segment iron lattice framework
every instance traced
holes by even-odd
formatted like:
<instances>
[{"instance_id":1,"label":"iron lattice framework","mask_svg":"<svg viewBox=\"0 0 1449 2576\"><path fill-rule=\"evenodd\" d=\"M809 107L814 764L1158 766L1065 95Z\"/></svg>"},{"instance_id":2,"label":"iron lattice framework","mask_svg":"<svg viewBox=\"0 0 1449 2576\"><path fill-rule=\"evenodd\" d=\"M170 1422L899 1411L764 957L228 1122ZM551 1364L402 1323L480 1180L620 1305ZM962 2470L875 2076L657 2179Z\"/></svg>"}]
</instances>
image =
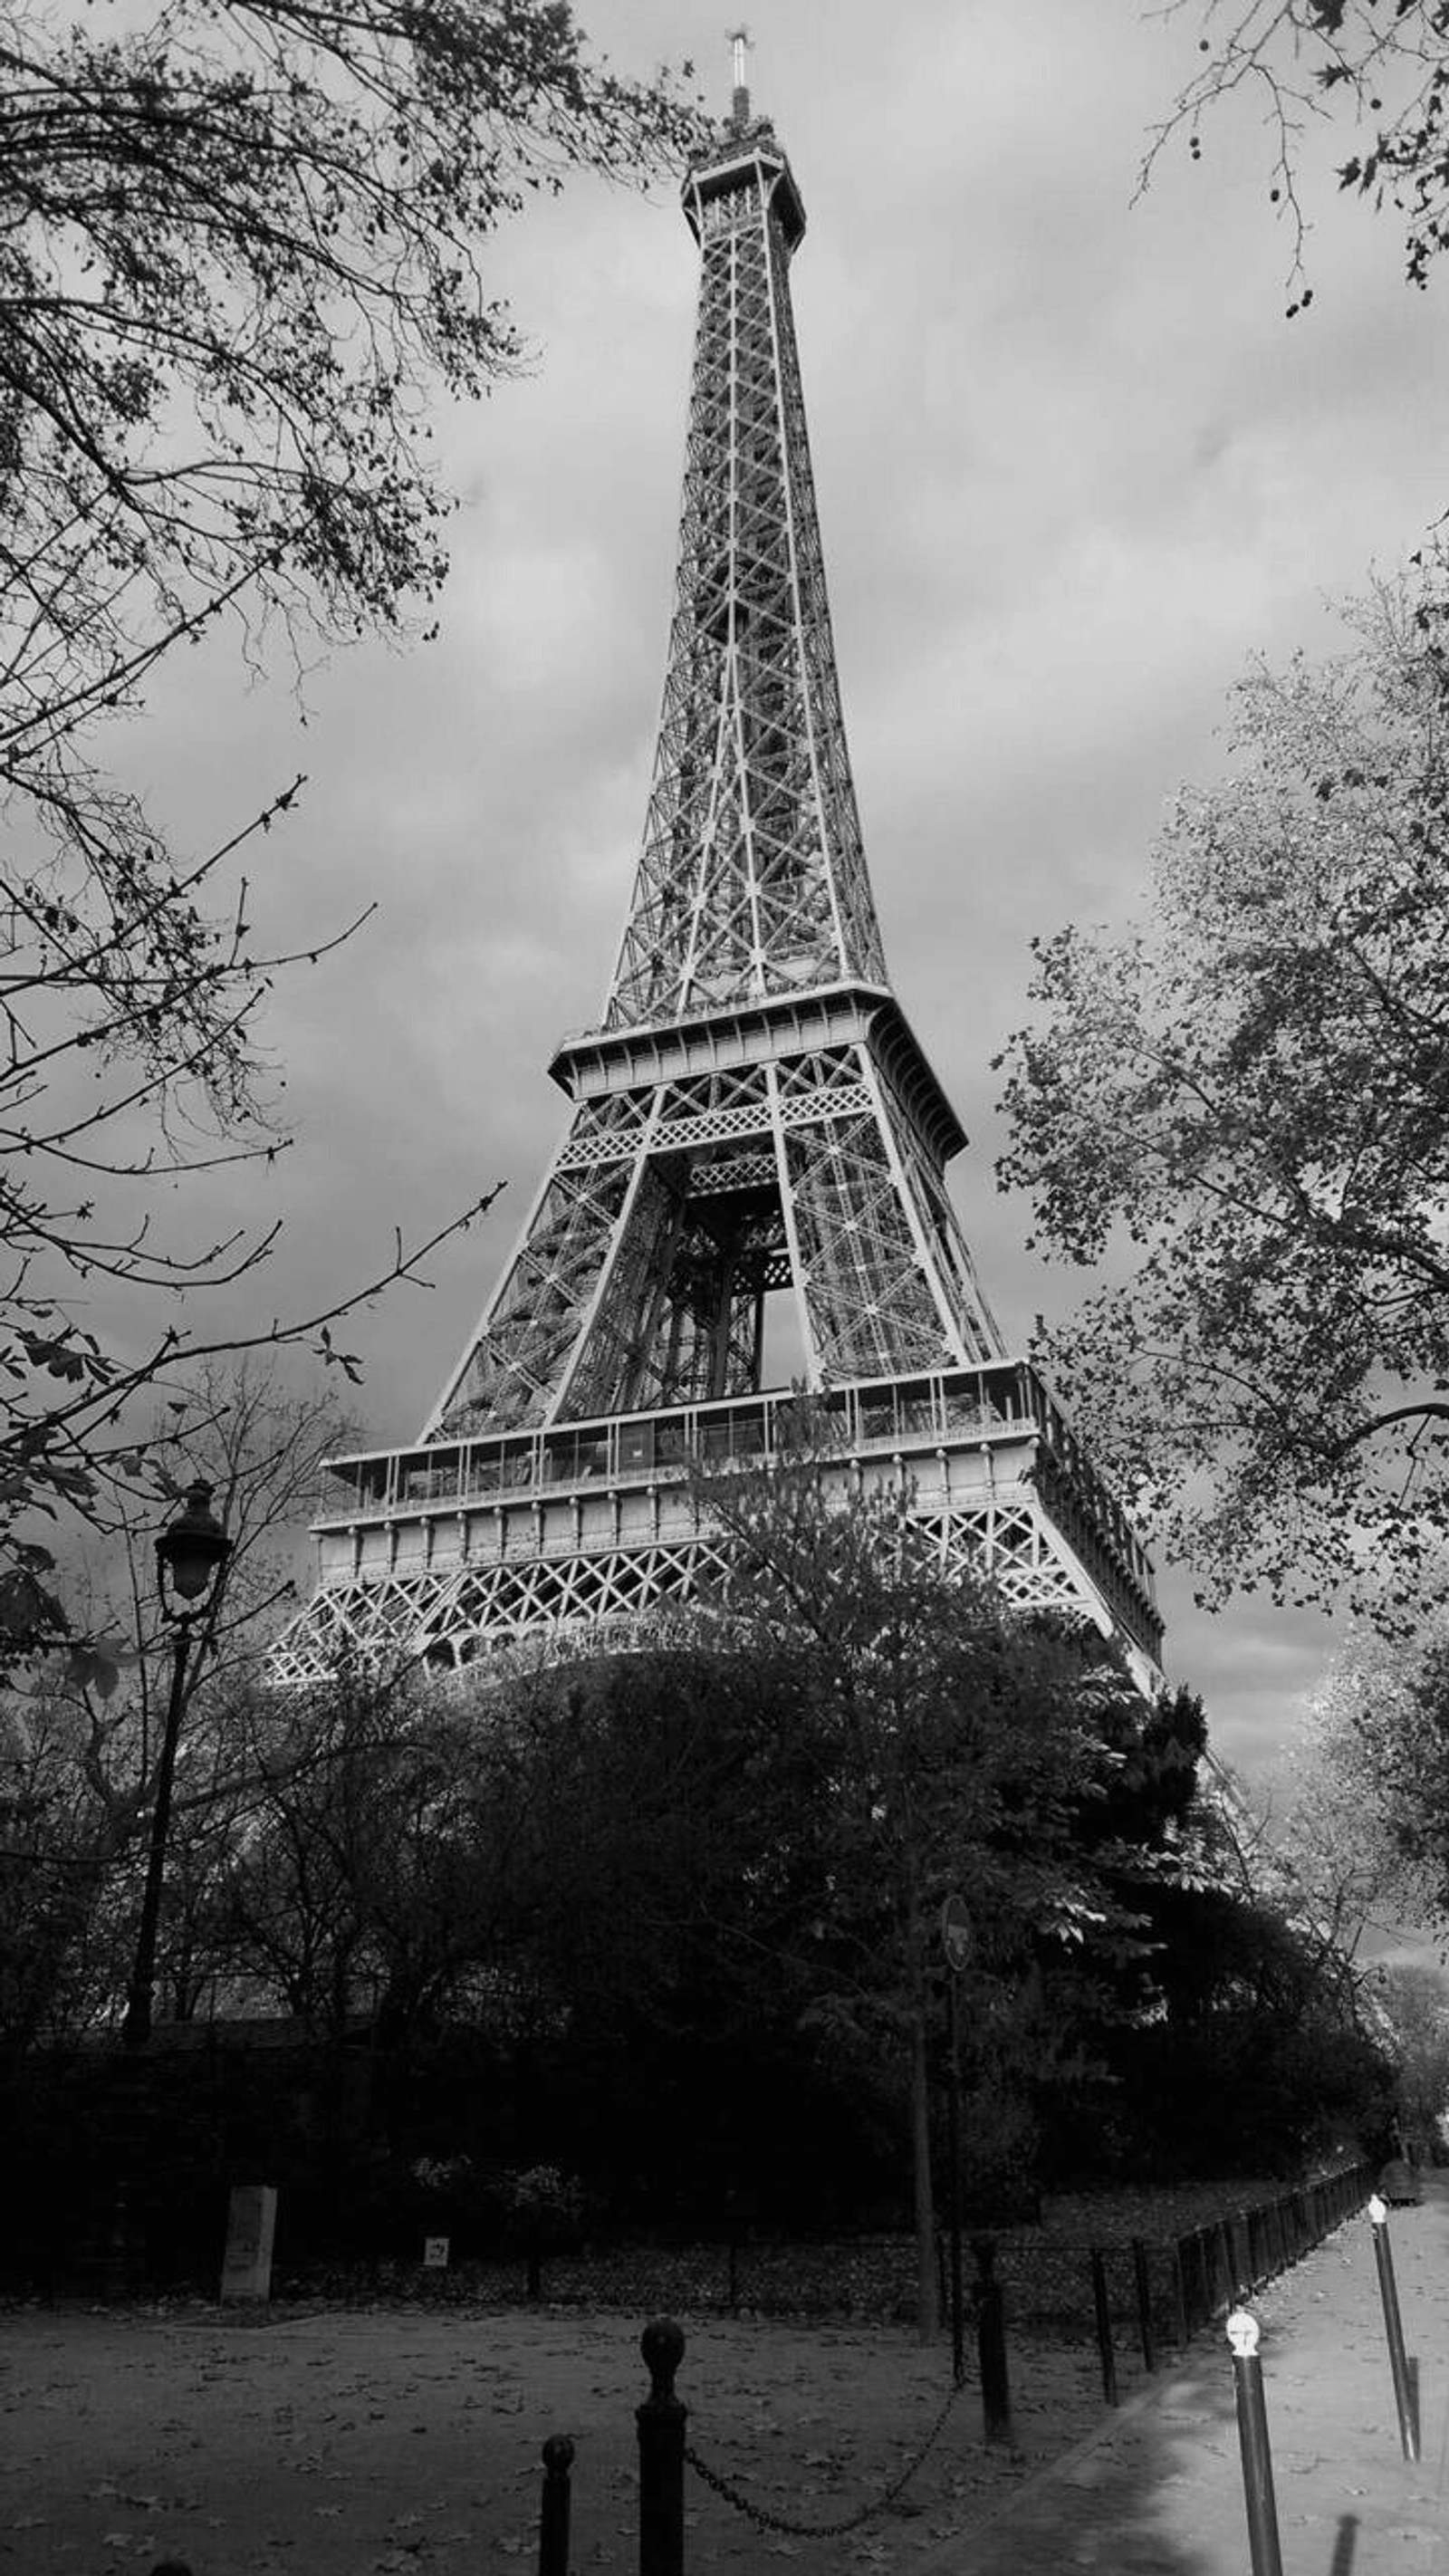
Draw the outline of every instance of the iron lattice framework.
<instances>
[{"instance_id":1,"label":"iron lattice framework","mask_svg":"<svg viewBox=\"0 0 1449 2576\"><path fill-rule=\"evenodd\" d=\"M1146 1559L1029 1369L1008 1359L949 1202L944 1173L964 1137L888 985L847 756L787 279L805 216L787 159L740 89L723 139L690 172L683 201L702 257L675 605L642 854L602 1025L560 1047L549 1070L574 1103L572 1120L497 1289L415 1452L340 1462L322 1537L322 1589L277 1651L283 1678L312 1678L344 1647L452 1660L536 1633L593 1644L687 1599L716 1556L684 1489L685 1454L772 1455L779 1401L762 1393L779 1355L836 1417L842 1481L905 1475L947 1562L981 1555L1022 1602L1087 1609L1152 1671L1160 1634Z\"/></svg>"}]
</instances>

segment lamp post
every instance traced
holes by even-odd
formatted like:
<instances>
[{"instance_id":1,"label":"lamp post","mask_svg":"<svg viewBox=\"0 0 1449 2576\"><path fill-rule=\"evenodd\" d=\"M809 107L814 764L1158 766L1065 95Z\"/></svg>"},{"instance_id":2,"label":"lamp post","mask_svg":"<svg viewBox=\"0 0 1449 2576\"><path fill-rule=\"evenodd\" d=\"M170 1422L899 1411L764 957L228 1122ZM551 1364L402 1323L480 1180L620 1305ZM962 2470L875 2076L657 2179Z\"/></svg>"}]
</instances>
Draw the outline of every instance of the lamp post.
<instances>
[{"instance_id":1,"label":"lamp post","mask_svg":"<svg viewBox=\"0 0 1449 2576\"><path fill-rule=\"evenodd\" d=\"M212 1486L199 1479L189 1489L182 1509L156 1541L158 1584L163 1613L174 1629L173 1668L158 1768L139 1932L122 2029L123 2044L128 2048L142 2047L151 2035L155 1956L175 1765L193 1621L210 1605L207 1599L231 1552L233 1544L210 1510Z\"/></svg>"},{"instance_id":2,"label":"lamp post","mask_svg":"<svg viewBox=\"0 0 1449 2576\"><path fill-rule=\"evenodd\" d=\"M961 2158L961 2113L959 2047L959 1980L972 1955L973 1941L970 1919L963 1898L953 1893L944 1900L941 1917L941 1939L947 1967L946 1988L948 2023L948 2118L950 2270L953 2381L958 2388L964 2380L964 2306L962 2265Z\"/></svg>"}]
</instances>

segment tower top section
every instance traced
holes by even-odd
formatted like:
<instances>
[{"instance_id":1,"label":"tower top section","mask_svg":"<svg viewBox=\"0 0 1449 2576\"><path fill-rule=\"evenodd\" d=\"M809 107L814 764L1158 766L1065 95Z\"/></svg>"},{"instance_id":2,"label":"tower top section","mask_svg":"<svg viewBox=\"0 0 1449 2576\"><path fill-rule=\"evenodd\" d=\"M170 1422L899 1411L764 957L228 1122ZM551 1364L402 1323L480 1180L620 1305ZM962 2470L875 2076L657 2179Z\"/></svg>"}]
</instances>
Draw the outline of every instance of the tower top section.
<instances>
[{"instance_id":1,"label":"tower top section","mask_svg":"<svg viewBox=\"0 0 1449 2576\"><path fill-rule=\"evenodd\" d=\"M731 110L716 139L692 160L682 191L685 212L697 240L703 240L707 208L733 196L763 198L780 225L787 252L793 252L804 232L806 219L803 203L786 154L777 142L770 118L752 113L745 61L752 42L747 29L741 26L729 31L734 67Z\"/></svg>"}]
</instances>

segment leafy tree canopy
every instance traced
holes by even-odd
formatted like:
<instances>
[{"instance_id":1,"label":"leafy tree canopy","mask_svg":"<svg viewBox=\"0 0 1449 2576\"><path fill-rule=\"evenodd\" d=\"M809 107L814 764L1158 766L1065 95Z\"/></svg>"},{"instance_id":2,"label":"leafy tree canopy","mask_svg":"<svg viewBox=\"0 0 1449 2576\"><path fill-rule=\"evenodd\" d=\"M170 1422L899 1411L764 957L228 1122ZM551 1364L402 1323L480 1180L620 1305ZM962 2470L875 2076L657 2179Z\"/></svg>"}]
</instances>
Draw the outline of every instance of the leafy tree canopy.
<instances>
[{"instance_id":1,"label":"leafy tree canopy","mask_svg":"<svg viewBox=\"0 0 1449 2576\"><path fill-rule=\"evenodd\" d=\"M1235 692L1231 771L1218 787L1181 796L1160 841L1146 922L1125 939L1068 928L1037 945L1033 1022L1008 1044L1005 1106L1013 1135L1001 1176L1033 1193L1039 1243L1060 1260L1110 1269L1070 1325L1042 1336L1048 1361L1089 1435L1213 1597L1260 1581L1295 1597L1331 1599L1347 1576L1384 1616L1411 1610L1432 1570L1449 1512L1449 878L1442 594L1427 577L1419 587L1378 589L1347 612L1354 644L1334 663L1253 669Z\"/></svg>"}]
</instances>

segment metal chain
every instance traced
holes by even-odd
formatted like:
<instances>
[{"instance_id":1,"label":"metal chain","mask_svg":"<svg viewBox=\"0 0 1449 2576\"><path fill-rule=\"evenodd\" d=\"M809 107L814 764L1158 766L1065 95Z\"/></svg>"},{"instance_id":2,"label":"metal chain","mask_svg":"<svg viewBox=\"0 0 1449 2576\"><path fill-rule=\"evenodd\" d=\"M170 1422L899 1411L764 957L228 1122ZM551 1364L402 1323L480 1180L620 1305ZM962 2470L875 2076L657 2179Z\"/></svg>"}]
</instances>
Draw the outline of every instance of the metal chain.
<instances>
[{"instance_id":1,"label":"metal chain","mask_svg":"<svg viewBox=\"0 0 1449 2576\"><path fill-rule=\"evenodd\" d=\"M759 2528L790 2537L843 2536L888 2509L923 2464L945 2426L963 2383L953 2383L937 2416L918 2450L880 2495L844 2519L825 2523L799 2522L776 2513L758 2503L702 2459L693 2446L685 2446L684 2459L710 2489Z\"/></svg>"}]
</instances>

